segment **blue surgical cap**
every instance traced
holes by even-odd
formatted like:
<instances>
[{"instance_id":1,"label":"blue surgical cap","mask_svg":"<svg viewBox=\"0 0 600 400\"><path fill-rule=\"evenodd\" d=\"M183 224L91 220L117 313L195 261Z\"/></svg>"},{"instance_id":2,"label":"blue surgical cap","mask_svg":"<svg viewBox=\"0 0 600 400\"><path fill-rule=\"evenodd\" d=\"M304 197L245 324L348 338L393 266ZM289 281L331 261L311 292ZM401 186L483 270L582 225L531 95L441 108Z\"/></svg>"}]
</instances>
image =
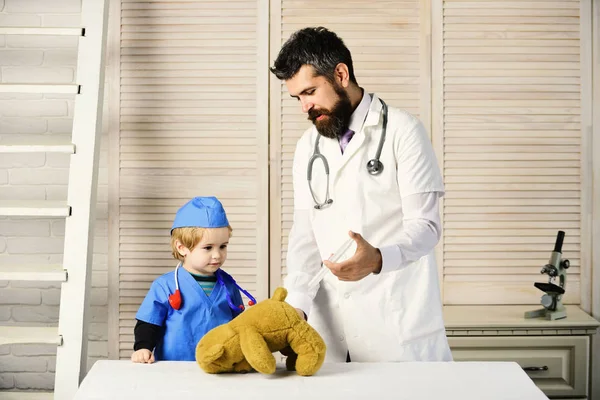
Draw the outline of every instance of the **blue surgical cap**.
<instances>
[{"instance_id":1,"label":"blue surgical cap","mask_svg":"<svg viewBox=\"0 0 600 400\"><path fill-rule=\"evenodd\" d=\"M215 197L195 197L180 208L176 214L171 231L176 228L187 227L217 228L230 226L227 217L221 202Z\"/></svg>"}]
</instances>

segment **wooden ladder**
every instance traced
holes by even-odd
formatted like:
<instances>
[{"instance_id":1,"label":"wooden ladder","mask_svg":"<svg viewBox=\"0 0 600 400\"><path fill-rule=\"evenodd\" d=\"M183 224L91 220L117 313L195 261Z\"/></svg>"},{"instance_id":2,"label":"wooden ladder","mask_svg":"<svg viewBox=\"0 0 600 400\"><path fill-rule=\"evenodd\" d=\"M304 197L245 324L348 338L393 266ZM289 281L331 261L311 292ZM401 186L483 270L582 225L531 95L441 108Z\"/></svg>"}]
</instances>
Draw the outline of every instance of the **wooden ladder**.
<instances>
[{"instance_id":1,"label":"wooden ladder","mask_svg":"<svg viewBox=\"0 0 600 400\"><path fill-rule=\"evenodd\" d=\"M61 291L58 327L0 326L0 345L13 344L56 344L57 348L54 393L14 392L0 392L0 399L44 399L69 400L73 398L87 370L87 351L89 296L91 285L91 276L101 128L104 91L105 59L108 12L108 0L82 0L81 26L69 28L19 27L0 27L0 35L39 35L62 36L79 36L77 64L76 84L63 85L0 84L0 93L12 93L75 94L75 102L72 133L70 141L50 136L43 140L3 139L0 135L0 153L71 153L70 162L67 201L12 201L0 200L0 216L48 218L65 217L65 227L63 261L62 265L34 265L22 267L0 264L0 281L30 281L61 282Z\"/></svg>"}]
</instances>

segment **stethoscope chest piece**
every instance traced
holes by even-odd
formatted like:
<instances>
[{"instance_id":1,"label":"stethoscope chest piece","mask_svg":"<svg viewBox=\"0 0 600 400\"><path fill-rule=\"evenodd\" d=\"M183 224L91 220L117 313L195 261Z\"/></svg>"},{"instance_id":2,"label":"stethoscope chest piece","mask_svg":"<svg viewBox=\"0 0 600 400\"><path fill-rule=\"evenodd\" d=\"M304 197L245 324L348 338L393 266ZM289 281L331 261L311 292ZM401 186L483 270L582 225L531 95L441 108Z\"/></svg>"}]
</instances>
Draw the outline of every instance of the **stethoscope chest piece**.
<instances>
[{"instance_id":1,"label":"stethoscope chest piece","mask_svg":"<svg viewBox=\"0 0 600 400\"><path fill-rule=\"evenodd\" d=\"M181 290L177 289L176 290L173 294L169 295L169 296L168 300L173 309L178 310L181 308L181 304L182 300L180 291Z\"/></svg>"},{"instance_id":2,"label":"stethoscope chest piece","mask_svg":"<svg viewBox=\"0 0 600 400\"><path fill-rule=\"evenodd\" d=\"M367 170L369 174L374 175L379 175L383 170L383 163L378 159L371 159L367 164Z\"/></svg>"}]
</instances>

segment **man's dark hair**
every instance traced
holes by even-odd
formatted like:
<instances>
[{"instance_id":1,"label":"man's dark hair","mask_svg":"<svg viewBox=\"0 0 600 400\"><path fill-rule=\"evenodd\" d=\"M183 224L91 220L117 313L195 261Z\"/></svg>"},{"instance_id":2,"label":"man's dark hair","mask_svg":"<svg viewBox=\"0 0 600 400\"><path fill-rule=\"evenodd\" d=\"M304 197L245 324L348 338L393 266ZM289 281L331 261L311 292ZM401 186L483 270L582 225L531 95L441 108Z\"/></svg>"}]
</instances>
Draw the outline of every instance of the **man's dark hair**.
<instances>
[{"instance_id":1,"label":"man's dark hair","mask_svg":"<svg viewBox=\"0 0 600 400\"><path fill-rule=\"evenodd\" d=\"M354 72L351 54L349 50L341 39L334 33L323 27L312 28L310 27L299 30L292 34L282 47L274 64L270 69L278 79L283 80L291 79L300 69L304 65L312 65L317 76L323 76L331 82L333 81L335 68L339 63L344 63L348 68L350 81L357 84Z\"/></svg>"}]
</instances>

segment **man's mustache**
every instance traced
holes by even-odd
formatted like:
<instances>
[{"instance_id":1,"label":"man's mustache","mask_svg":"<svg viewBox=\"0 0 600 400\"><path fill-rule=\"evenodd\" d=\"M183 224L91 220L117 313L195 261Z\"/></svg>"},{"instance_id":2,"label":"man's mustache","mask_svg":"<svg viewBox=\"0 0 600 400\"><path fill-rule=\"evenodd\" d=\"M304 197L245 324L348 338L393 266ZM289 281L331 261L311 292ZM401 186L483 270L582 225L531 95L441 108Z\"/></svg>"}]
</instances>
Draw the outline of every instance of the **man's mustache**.
<instances>
[{"instance_id":1,"label":"man's mustache","mask_svg":"<svg viewBox=\"0 0 600 400\"><path fill-rule=\"evenodd\" d=\"M322 115L330 115L330 112L326 110L320 110L310 109L308 113L308 119L312 121L313 122L315 122L318 117Z\"/></svg>"}]
</instances>

